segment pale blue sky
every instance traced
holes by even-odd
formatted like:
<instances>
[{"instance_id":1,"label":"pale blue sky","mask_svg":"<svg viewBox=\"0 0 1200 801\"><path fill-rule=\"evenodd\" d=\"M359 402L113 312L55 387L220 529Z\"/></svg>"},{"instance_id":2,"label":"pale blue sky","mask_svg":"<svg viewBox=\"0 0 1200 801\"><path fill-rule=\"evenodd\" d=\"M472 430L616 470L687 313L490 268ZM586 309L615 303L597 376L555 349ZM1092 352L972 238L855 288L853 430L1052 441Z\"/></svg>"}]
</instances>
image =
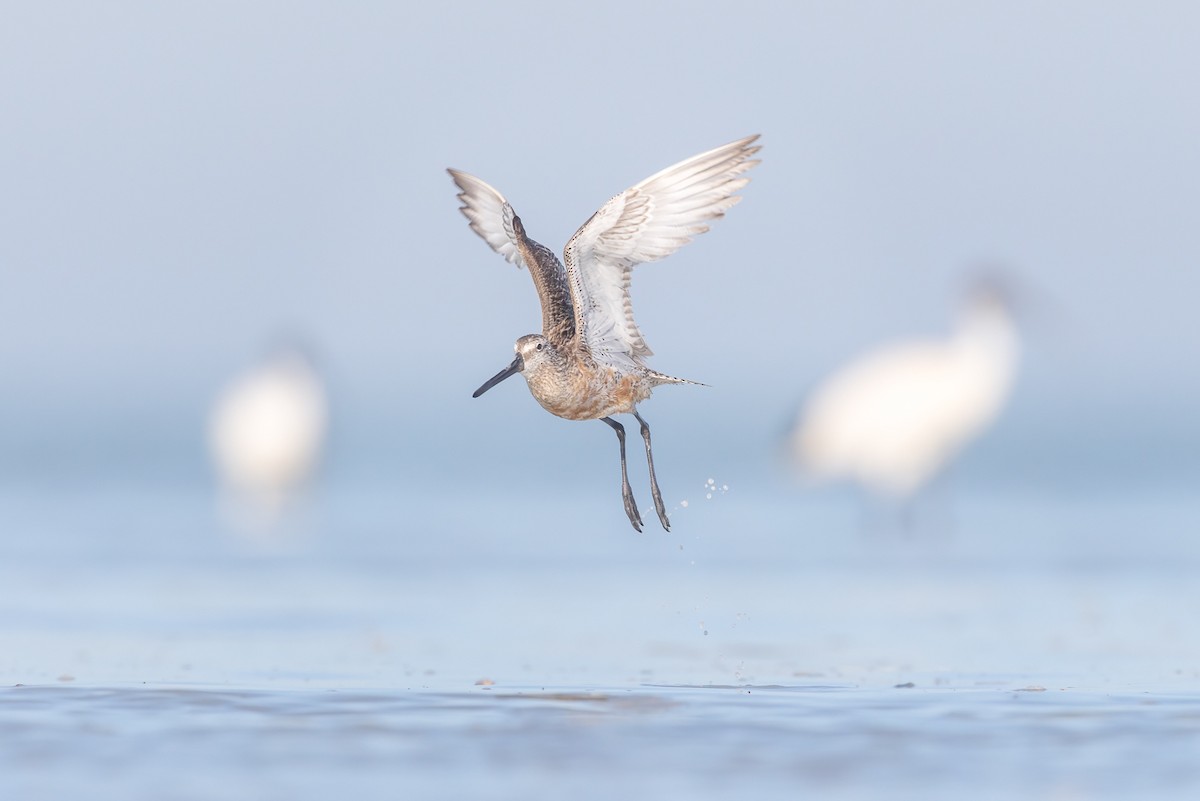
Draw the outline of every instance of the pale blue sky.
<instances>
[{"instance_id":1,"label":"pale blue sky","mask_svg":"<svg viewBox=\"0 0 1200 801\"><path fill-rule=\"evenodd\" d=\"M508 195L534 237L555 249L609 196L672 162L749 133L762 133L763 163L729 218L669 260L637 271L634 304L659 370L712 384L711 390L665 388L642 408L656 431L662 476L674 461L757 460L809 385L861 348L892 336L945 331L964 270L982 260L1011 264L1041 300L1030 314L1023 378L1009 413L974 456L995 474L1085 462L1130 478L1195 471L1200 440L1200 329L1193 310L1200 293L1200 112L1200 11L1191 3L610 3L588 6L518 1L499 4L302 3L7 3L0 28L0 461L10 476L36 461L54 466L81 458L152 463L171 454L199 460L204 411L221 383L282 331L302 333L314 346L333 379L342 464L369 457L398 471L493 471L561 449L608 475L612 433L551 419L516 381L473 401L469 392L511 359L511 341L539 325L531 282L485 248L458 213L447 165L476 173Z\"/></svg>"}]
</instances>

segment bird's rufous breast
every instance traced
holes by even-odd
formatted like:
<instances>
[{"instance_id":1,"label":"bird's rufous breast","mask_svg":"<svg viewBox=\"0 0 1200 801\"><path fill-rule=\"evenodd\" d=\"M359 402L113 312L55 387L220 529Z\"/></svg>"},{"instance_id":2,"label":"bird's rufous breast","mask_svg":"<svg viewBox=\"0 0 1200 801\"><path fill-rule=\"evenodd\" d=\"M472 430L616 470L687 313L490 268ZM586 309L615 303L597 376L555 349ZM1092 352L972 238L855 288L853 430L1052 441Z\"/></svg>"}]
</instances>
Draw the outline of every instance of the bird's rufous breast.
<instances>
[{"instance_id":1,"label":"bird's rufous breast","mask_svg":"<svg viewBox=\"0 0 1200 801\"><path fill-rule=\"evenodd\" d=\"M631 413L635 404L649 397L651 387L644 377L635 373L621 374L610 367L597 365L581 365L574 369L562 372L549 370L526 376L531 393L548 412L565 419L578 420L598 419L619 413Z\"/></svg>"}]
</instances>

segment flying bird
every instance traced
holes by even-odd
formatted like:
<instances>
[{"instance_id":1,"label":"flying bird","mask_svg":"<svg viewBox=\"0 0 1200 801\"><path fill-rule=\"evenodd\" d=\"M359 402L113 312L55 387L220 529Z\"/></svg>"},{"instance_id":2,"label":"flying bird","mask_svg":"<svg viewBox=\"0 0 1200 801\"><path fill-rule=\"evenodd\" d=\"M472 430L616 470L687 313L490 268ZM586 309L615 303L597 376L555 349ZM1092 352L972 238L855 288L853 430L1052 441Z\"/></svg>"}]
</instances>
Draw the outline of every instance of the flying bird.
<instances>
[{"instance_id":1,"label":"flying bird","mask_svg":"<svg viewBox=\"0 0 1200 801\"><path fill-rule=\"evenodd\" d=\"M485 182L460 170L447 170L460 190L461 209L472 229L506 260L528 270L539 295L542 312L542 333L525 335L516 340L514 361L473 392L476 398L513 374L522 373L534 398L550 413L569 420L601 420L615 431L620 447L622 495L625 511L635 530L642 531L642 522L627 476L624 426L611 415L630 413L638 421L646 449L652 498L662 527L669 531L669 521L654 470L649 426L635 408L660 384L697 384L647 368L645 358L653 354L635 323L630 295L631 272L636 265L665 258L709 228L708 224L742 199L736 193L750 181L743 174L760 162L751 158L760 150L754 135L700 154L658 172L609 200L576 231L564 248L562 263L551 250L528 237L524 224L504 195Z\"/></svg>"},{"instance_id":2,"label":"flying bird","mask_svg":"<svg viewBox=\"0 0 1200 801\"><path fill-rule=\"evenodd\" d=\"M960 311L957 329L947 338L903 341L887 345L856 359L832 375L814 391L790 432L790 453L806 473L817 478L853 480L878 496L902 501L911 497L927 483L962 447L988 427L1002 410L1013 385L1019 354L1019 338L1011 311L1010 294L1003 285L989 279L972 287Z\"/></svg>"}]
</instances>

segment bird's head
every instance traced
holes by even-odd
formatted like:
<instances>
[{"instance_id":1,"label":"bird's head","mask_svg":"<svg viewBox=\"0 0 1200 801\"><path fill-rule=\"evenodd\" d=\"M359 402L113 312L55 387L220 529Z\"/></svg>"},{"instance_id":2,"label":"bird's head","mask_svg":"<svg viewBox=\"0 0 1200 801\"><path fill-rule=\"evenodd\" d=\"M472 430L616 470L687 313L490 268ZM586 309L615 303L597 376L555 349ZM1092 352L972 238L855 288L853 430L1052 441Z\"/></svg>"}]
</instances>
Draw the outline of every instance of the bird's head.
<instances>
[{"instance_id":1,"label":"bird's head","mask_svg":"<svg viewBox=\"0 0 1200 801\"><path fill-rule=\"evenodd\" d=\"M513 361L505 368L487 381L473 393L473 397L478 397L500 382L517 373L535 372L551 357L552 347L545 336L538 334L524 335L516 341L514 348L516 355Z\"/></svg>"}]
</instances>

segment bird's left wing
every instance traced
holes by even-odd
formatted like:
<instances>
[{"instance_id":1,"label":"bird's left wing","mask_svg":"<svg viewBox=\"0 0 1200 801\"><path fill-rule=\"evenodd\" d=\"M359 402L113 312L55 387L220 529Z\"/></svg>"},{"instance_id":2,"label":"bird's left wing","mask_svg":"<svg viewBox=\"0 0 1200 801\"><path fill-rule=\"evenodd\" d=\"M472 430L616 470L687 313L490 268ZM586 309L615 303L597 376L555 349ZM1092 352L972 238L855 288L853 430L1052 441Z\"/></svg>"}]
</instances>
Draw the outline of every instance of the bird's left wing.
<instances>
[{"instance_id":1,"label":"bird's left wing","mask_svg":"<svg viewBox=\"0 0 1200 801\"><path fill-rule=\"evenodd\" d=\"M657 173L611 199L576 232L564 249L564 261L574 303L576 330L596 359L620 366L642 365L642 359L652 353L635 323L629 291L632 267L640 263L665 258L708 228L707 221L720 217L741 199L736 193L750 181L743 174L760 162L751 158L758 150L757 134L694 156Z\"/></svg>"},{"instance_id":2,"label":"bird's left wing","mask_svg":"<svg viewBox=\"0 0 1200 801\"><path fill-rule=\"evenodd\" d=\"M460 191L458 197L462 203L460 210L468 220L471 228L493 249L508 261L528 270L532 277L540 299L543 317L543 333L557 345L562 346L573 338L575 331L575 315L564 269L552 251L527 236L521 221L507 200L493 187L482 180L465 172L447 169Z\"/></svg>"},{"instance_id":3,"label":"bird's left wing","mask_svg":"<svg viewBox=\"0 0 1200 801\"><path fill-rule=\"evenodd\" d=\"M460 191L458 197L462 204L460 211L468 220L471 229L487 242L490 247L510 262L527 269L521 255L513 225L515 214L511 206L501 193L485 181L467 173L452 169L447 169Z\"/></svg>"}]
</instances>

